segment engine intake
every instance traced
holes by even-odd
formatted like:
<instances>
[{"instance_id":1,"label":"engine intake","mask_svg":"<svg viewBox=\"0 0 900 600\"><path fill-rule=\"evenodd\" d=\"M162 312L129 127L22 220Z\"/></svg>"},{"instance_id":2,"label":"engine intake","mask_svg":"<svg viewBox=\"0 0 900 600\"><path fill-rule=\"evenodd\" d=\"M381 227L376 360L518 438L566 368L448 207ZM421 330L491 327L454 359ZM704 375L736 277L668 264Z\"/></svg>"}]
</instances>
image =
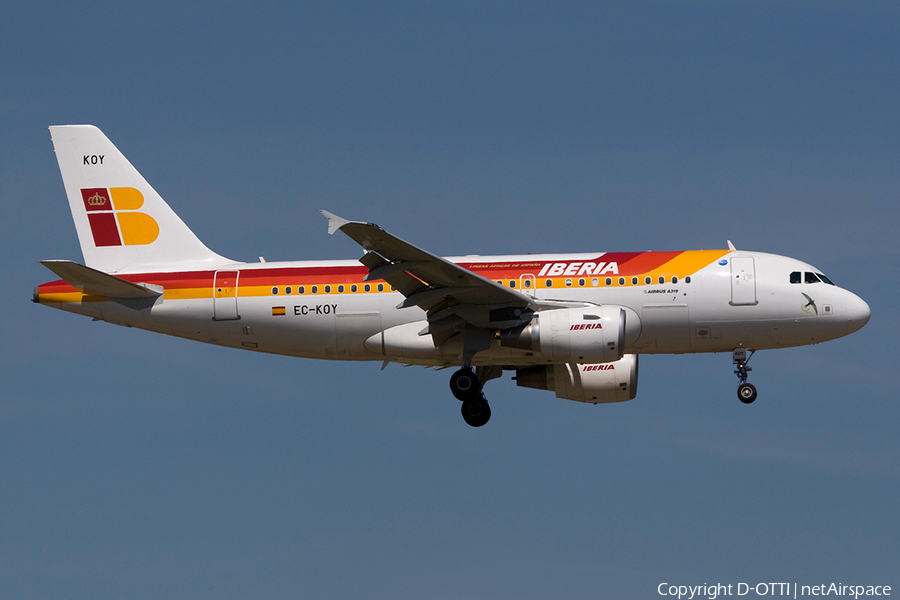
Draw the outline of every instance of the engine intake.
<instances>
[{"instance_id":1,"label":"engine intake","mask_svg":"<svg viewBox=\"0 0 900 600\"><path fill-rule=\"evenodd\" d=\"M553 362L608 363L621 359L627 350L640 336L641 327L639 318L633 310L618 305L605 305L583 308L550 310L541 312L528 324L500 332L500 345L534 352Z\"/></svg>"},{"instance_id":2,"label":"engine intake","mask_svg":"<svg viewBox=\"0 0 900 600\"><path fill-rule=\"evenodd\" d=\"M638 356L630 354L613 363L586 365L571 363L536 366L517 370L515 379L518 386L554 391L559 398L591 403L601 403L620 402L630 400L636 396L638 372Z\"/></svg>"}]
</instances>

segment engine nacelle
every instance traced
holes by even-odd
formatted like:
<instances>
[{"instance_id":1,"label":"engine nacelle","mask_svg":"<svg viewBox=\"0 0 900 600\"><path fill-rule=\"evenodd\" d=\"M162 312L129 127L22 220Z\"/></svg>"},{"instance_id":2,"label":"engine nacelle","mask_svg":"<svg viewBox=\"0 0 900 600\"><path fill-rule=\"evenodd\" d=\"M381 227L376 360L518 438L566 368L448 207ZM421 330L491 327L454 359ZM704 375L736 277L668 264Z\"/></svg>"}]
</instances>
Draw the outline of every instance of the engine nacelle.
<instances>
[{"instance_id":1,"label":"engine nacelle","mask_svg":"<svg viewBox=\"0 0 900 600\"><path fill-rule=\"evenodd\" d=\"M615 305L604 305L581 308L546 310L539 313L528 324L501 332L500 345L532 351L553 362L593 363L610 363L621 359L629 346L637 340L641 331L640 319L632 309Z\"/></svg>"},{"instance_id":2,"label":"engine nacelle","mask_svg":"<svg viewBox=\"0 0 900 600\"><path fill-rule=\"evenodd\" d=\"M515 378L518 386L554 391L557 397L588 403L601 403L620 402L630 400L636 396L638 372L638 355L626 355L621 359L612 363L586 365L571 363L536 366L517 370Z\"/></svg>"}]
</instances>

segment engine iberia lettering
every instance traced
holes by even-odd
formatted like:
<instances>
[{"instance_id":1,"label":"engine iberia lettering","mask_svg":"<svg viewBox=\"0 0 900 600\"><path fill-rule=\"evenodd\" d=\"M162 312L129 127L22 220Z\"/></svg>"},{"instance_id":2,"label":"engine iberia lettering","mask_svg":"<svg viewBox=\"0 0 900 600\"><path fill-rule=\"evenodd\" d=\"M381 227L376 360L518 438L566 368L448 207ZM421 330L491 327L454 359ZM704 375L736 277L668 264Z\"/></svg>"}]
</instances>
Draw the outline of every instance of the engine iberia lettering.
<instances>
[{"instance_id":1,"label":"engine iberia lettering","mask_svg":"<svg viewBox=\"0 0 900 600\"><path fill-rule=\"evenodd\" d=\"M538 277L551 276L571 276L588 275L619 274L617 261L607 263L603 262L597 263L592 262L546 263L538 274Z\"/></svg>"},{"instance_id":2,"label":"engine iberia lettering","mask_svg":"<svg viewBox=\"0 0 900 600\"><path fill-rule=\"evenodd\" d=\"M582 367L582 372L597 371L614 370L614 364L598 364L596 365L587 365Z\"/></svg>"},{"instance_id":3,"label":"engine iberia lettering","mask_svg":"<svg viewBox=\"0 0 900 600\"><path fill-rule=\"evenodd\" d=\"M575 324L570 326L570 331L575 330L583 330L598 329L602 329L601 323L586 323L584 324Z\"/></svg>"}]
</instances>

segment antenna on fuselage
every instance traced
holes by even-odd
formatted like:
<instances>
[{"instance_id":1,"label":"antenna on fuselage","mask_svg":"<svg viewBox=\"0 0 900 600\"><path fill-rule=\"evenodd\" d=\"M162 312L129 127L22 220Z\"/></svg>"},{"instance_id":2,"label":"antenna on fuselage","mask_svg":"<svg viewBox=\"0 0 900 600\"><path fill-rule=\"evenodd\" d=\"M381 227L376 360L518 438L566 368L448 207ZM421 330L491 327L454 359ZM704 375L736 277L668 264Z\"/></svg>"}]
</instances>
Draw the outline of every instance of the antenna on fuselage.
<instances>
[{"instance_id":1,"label":"antenna on fuselage","mask_svg":"<svg viewBox=\"0 0 900 600\"><path fill-rule=\"evenodd\" d=\"M731 240L727 240L727 243L730 251L734 252L736 249Z\"/></svg>"}]
</instances>

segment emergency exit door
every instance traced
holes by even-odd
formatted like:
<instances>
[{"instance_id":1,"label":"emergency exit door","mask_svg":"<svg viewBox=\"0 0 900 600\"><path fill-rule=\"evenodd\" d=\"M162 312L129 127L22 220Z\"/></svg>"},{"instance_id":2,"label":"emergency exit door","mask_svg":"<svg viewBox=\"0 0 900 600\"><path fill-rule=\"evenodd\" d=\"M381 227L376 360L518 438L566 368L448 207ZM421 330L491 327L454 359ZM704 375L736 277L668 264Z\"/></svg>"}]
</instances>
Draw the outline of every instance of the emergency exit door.
<instances>
[{"instance_id":1,"label":"emergency exit door","mask_svg":"<svg viewBox=\"0 0 900 600\"><path fill-rule=\"evenodd\" d=\"M213 290L214 306L214 320L232 320L241 319L238 312L237 301L238 281L239 275L239 271L217 271L215 274Z\"/></svg>"}]
</instances>

